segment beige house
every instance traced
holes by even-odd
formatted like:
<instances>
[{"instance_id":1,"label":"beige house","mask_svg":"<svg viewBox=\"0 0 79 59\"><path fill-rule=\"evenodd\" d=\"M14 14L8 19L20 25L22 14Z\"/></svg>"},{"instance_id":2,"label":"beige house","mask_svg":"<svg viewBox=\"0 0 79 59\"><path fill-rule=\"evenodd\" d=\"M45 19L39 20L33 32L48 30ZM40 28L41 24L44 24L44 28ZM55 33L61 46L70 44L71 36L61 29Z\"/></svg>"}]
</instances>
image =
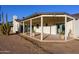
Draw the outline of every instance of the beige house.
<instances>
[{"instance_id":1,"label":"beige house","mask_svg":"<svg viewBox=\"0 0 79 59\"><path fill-rule=\"evenodd\" d=\"M54 39L56 36L57 38L55 39L67 41L71 39L71 38L75 38L79 36L78 34L76 37L76 32L78 32L78 30L75 30L78 28L79 28L79 27L76 28L76 26L77 25L79 24L77 23L76 22L78 20L75 20L79 18L76 18L69 14L65 13L58 13L54 12L56 13L40 13L34 14L31 16L27 17L20 21L16 21L17 17L15 15L13 18L13 32L20 31L18 32L23 31L23 35L29 36L31 38L38 39L36 40L43 41L48 38L50 41ZM75 25L75 22L77 24Z\"/></svg>"}]
</instances>

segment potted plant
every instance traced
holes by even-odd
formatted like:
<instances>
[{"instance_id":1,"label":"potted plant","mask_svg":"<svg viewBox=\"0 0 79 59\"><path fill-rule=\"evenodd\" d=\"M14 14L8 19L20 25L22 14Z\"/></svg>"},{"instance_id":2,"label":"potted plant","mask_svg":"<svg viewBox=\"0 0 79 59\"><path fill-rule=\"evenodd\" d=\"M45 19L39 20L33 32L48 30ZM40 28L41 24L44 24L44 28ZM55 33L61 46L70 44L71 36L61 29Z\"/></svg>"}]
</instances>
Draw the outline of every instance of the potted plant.
<instances>
[{"instance_id":1,"label":"potted plant","mask_svg":"<svg viewBox=\"0 0 79 59\"><path fill-rule=\"evenodd\" d=\"M60 38L63 39L64 39L64 32L63 30L60 34Z\"/></svg>"}]
</instances>

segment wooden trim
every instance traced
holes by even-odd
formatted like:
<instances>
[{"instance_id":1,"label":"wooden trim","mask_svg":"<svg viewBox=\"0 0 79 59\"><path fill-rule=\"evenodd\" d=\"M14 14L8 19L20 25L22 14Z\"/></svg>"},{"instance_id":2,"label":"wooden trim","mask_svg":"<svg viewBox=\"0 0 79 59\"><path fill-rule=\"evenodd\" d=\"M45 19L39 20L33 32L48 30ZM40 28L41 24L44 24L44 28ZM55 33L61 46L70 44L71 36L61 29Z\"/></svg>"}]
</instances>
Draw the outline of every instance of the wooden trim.
<instances>
[{"instance_id":1,"label":"wooden trim","mask_svg":"<svg viewBox=\"0 0 79 59\"><path fill-rule=\"evenodd\" d=\"M30 21L30 19L33 20L31 19L35 19L40 17L42 16L38 16L36 17L35 17L29 19L24 20L24 23L26 21ZM22 20L22 22L23 22L23 21Z\"/></svg>"},{"instance_id":2,"label":"wooden trim","mask_svg":"<svg viewBox=\"0 0 79 59\"><path fill-rule=\"evenodd\" d=\"M47 17L65 17L65 15L42 15L40 16Z\"/></svg>"}]
</instances>

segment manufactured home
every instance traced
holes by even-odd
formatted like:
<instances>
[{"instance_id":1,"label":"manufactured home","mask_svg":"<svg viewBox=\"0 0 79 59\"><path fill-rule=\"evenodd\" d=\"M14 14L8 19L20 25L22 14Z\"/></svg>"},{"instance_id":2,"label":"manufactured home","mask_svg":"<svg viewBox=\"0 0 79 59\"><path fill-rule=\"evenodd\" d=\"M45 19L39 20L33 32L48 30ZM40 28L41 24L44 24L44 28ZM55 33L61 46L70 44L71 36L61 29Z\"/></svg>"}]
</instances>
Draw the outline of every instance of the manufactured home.
<instances>
[{"instance_id":1,"label":"manufactured home","mask_svg":"<svg viewBox=\"0 0 79 59\"><path fill-rule=\"evenodd\" d=\"M16 33L17 31L21 33L23 33L23 35L26 35L32 38L37 39L43 41L43 40L47 40L47 38L51 40L55 39L56 40L64 40L65 41L78 38L79 36L79 25L78 27L79 23L79 17L77 16L74 15L76 14L72 15L67 13L64 13L60 12L62 13L58 12L53 12L51 13L37 13L30 16L26 17L21 20L17 19L17 16L13 16L13 32Z\"/></svg>"}]
</instances>

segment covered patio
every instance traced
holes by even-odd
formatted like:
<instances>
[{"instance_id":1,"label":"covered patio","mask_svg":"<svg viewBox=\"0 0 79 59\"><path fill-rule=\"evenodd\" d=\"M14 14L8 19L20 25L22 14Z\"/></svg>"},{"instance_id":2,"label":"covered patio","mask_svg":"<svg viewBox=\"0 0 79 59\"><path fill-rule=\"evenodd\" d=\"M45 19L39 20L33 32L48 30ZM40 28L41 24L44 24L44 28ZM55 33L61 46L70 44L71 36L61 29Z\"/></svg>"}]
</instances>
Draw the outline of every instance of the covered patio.
<instances>
[{"instance_id":1,"label":"covered patio","mask_svg":"<svg viewBox=\"0 0 79 59\"><path fill-rule=\"evenodd\" d=\"M68 27L67 23L72 20L76 20L72 17L67 15L38 15L40 16L33 17L28 19L21 22L23 25L23 35L28 36L35 39L43 41L46 40L44 41L48 40L47 41L51 40L49 41L54 40L61 40L66 41L70 39L69 37L70 31L69 33L69 29L67 29L67 25ZM52 26L54 26L54 28L56 28L56 30L54 29L53 28ZM74 28L72 27L71 27L72 29Z\"/></svg>"}]
</instances>

